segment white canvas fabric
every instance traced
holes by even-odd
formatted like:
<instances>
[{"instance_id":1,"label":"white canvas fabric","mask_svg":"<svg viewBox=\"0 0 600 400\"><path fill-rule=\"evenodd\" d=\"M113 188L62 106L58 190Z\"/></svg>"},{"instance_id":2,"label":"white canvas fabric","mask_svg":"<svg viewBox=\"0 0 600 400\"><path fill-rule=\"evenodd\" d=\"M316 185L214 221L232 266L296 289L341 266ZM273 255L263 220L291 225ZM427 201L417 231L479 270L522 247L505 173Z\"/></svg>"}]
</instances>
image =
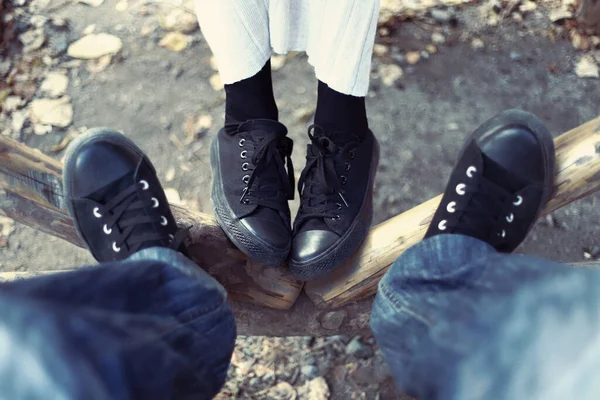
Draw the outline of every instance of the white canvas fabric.
<instances>
[{"instance_id":1,"label":"white canvas fabric","mask_svg":"<svg viewBox=\"0 0 600 400\"><path fill-rule=\"evenodd\" d=\"M262 68L273 52L283 54L292 51L307 51L310 64L314 66L316 77L338 92L364 97L368 90L372 53L379 12L379 0L195 0L199 24L216 60L222 80L227 85L253 76Z\"/></svg>"}]
</instances>

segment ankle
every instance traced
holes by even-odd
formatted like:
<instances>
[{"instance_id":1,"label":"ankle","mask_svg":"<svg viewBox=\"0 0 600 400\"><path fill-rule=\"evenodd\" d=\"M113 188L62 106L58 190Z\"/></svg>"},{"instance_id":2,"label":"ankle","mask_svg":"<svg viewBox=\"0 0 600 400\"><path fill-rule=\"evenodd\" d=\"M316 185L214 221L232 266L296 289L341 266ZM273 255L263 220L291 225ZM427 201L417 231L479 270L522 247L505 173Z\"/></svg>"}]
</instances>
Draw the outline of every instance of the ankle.
<instances>
[{"instance_id":1,"label":"ankle","mask_svg":"<svg viewBox=\"0 0 600 400\"><path fill-rule=\"evenodd\" d=\"M365 134L368 130L368 123L366 111L365 98L348 95L336 91L320 80L318 83L318 98L315 116L315 123L323 128L327 132L335 132L337 131L351 133L361 136Z\"/></svg>"}]
</instances>

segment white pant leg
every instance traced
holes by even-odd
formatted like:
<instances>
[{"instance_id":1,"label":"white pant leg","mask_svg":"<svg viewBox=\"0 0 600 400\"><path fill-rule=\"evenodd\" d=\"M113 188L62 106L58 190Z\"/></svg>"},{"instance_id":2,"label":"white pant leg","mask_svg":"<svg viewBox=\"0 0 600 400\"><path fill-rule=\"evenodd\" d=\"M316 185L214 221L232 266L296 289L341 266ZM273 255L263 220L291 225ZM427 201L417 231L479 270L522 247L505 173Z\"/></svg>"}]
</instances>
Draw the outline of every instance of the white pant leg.
<instances>
[{"instance_id":1,"label":"white pant leg","mask_svg":"<svg viewBox=\"0 0 600 400\"><path fill-rule=\"evenodd\" d=\"M223 83L230 84L251 77L260 71L271 55L271 48L269 34L269 25L268 0L195 0L197 16L202 32L214 55Z\"/></svg>"}]
</instances>

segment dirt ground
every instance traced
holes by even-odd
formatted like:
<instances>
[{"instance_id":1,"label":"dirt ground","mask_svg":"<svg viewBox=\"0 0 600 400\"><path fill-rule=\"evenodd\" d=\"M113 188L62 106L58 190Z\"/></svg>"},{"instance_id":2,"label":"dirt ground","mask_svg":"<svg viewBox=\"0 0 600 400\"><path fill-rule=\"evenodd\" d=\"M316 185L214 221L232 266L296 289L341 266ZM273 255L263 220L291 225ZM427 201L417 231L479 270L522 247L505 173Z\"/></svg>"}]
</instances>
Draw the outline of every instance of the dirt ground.
<instances>
[{"instance_id":1,"label":"dirt ground","mask_svg":"<svg viewBox=\"0 0 600 400\"><path fill-rule=\"evenodd\" d=\"M509 22L492 28L479 24L472 8L458 12L459 27L446 29L446 43L438 46L437 53L413 66L400 62L404 75L398 84L388 87L378 78L379 64L399 61L393 55L419 48L430 42L431 32L427 26L409 22L398 25L392 33L389 54L374 59L372 84L367 103L371 127L380 141L382 152L375 193L375 224L396 215L442 192L458 151L466 136L486 119L507 108L520 108L535 113L548 125L555 136L600 115L600 80L582 79L573 74L574 62L580 54L568 41L551 42L548 38L525 31L517 24ZM215 73L210 66L211 53L200 32L192 34L193 42L181 52L173 52L157 45L163 34L159 29L143 38L139 29L155 17L115 10L115 1L108 0L98 9L75 3L61 8L55 13L70 20L69 41L77 39L88 25L96 23L96 31L115 34L123 40L122 56L102 72L92 76L85 68L71 69L69 91L74 109L73 127L107 126L123 131L147 152L164 180L169 169L174 169L175 177L163 186L176 189L187 204L210 214L208 147L223 120L222 91L214 91L208 80ZM595 256L600 253L600 208L597 204L598 195L592 195L569 206L540 221L519 251L559 261L583 261L585 251ZM7 245L0 250L0 271L66 269L94 262L86 251L18 224ZM286 124L295 143L293 156L297 175L303 166L307 126L297 110L310 110L316 103L316 80L305 56L299 55L286 62L283 68L274 72L275 92L282 122ZM349 386L336 376L336 368L350 361L341 349L325 362L313 361L330 386L333 399L366 398L398 398L388 373L375 376L367 375L367 382ZM185 140L184 125L188 115L211 114L214 123L204 135L190 146L179 148L170 136ZM62 139L63 133L56 131L43 136L25 136L23 142L46 152ZM382 361L377 350L376 356L358 363L371 374ZM310 349L315 344L308 338L298 338L291 348ZM471 41L473 37L482 38L485 47L474 50ZM255 338L239 338L239 347L251 346ZM250 385L242 376L239 397L245 399L243 385ZM251 350L240 357L257 357ZM367 337L363 341L373 347L372 339ZM232 371L232 376L240 376L240 372Z\"/></svg>"}]
</instances>

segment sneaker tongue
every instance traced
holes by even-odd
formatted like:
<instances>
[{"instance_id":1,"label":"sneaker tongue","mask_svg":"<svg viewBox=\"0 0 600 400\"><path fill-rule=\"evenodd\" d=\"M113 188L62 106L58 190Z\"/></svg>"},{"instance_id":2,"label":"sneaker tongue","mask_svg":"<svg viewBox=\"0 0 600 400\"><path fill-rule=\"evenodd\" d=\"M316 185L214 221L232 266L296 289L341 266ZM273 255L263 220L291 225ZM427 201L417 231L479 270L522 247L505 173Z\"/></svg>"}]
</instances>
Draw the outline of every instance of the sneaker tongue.
<instances>
[{"instance_id":1,"label":"sneaker tongue","mask_svg":"<svg viewBox=\"0 0 600 400\"><path fill-rule=\"evenodd\" d=\"M510 171L489 157L482 153L483 163L483 176L489 180L513 193L517 192L524 188L528 183L527 181Z\"/></svg>"}]
</instances>

